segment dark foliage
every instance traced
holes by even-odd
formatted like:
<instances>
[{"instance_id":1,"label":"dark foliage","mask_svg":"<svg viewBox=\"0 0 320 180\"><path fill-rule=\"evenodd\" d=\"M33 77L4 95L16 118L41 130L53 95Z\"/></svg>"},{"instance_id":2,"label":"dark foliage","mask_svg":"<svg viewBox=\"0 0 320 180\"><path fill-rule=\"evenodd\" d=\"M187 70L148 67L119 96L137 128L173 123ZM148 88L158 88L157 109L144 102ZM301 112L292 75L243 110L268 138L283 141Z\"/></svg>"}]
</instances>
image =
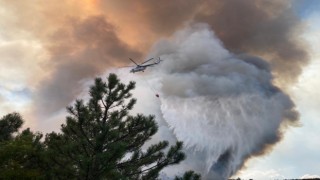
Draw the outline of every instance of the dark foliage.
<instances>
[{"instance_id":1,"label":"dark foliage","mask_svg":"<svg viewBox=\"0 0 320 180\"><path fill-rule=\"evenodd\" d=\"M32 133L28 128L20 133L17 132L22 125L23 121L20 115L16 113L12 113L5 116L0 120L0 135L1 139L0 142L0 179L12 179L35 178L39 179L43 178L44 170L44 166L42 158L44 150L44 147L40 140L42 138L42 134L38 133ZM16 134L16 136L13 135Z\"/></svg>"},{"instance_id":2,"label":"dark foliage","mask_svg":"<svg viewBox=\"0 0 320 180\"><path fill-rule=\"evenodd\" d=\"M182 142L178 142L169 148L165 154L164 150L168 147L168 141L162 141L149 147L144 152L141 148L148 139L157 132L158 128L153 116L145 116L141 114L134 116L129 115L127 111L131 110L136 102L136 99L131 98L131 92L135 87L135 83L131 82L127 85L121 83L115 74L110 74L108 78L108 82L104 82L101 78L97 78L94 85L90 88L90 100L86 103L82 100L77 100L74 105L67 108L70 115L67 117L66 124L62 125L61 133L57 133L53 132L46 135L45 142L49 162L52 162L50 176L65 179L154 179L158 177L160 171L165 167L178 163L186 157L182 151Z\"/></svg>"}]
</instances>

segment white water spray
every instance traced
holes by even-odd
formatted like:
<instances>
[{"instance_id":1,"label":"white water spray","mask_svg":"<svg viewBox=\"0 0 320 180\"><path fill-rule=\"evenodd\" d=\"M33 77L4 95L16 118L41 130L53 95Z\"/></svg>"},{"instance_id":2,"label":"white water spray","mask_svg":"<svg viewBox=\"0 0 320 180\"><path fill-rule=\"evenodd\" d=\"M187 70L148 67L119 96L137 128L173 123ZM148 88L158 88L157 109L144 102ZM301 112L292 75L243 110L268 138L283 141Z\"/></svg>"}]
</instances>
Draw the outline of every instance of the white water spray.
<instances>
[{"instance_id":1,"label":"white water spray","mask_svg":"<svg viewBox=\"0 0 320 180\"><path fill-rule=\"evenodd\" d=\"M297 119L297 113L294 109L294 105L288 96L272 84L272 77L269 66L264 60L254 57L245 56L239 57L228 52L205 24L198 24L178 32L169 40L161 40L154 47L149 56L161 56L165 61L160 65L154 68L145 78L149 79L149 83L156 82L151 85L159 90L161 102L160 107L163 118L177 139L185 143L187 154L187 160L181 164L184 168L193 169L202 174L205 179L226 179L234 174L250 156L264 153L267 147L276 143L280 138L279 129L282 122L294 123ZM173 170L167 170L168 174ZM150 103L149 101L144 102L139 103Z\"/></svg>"}]
</instances>

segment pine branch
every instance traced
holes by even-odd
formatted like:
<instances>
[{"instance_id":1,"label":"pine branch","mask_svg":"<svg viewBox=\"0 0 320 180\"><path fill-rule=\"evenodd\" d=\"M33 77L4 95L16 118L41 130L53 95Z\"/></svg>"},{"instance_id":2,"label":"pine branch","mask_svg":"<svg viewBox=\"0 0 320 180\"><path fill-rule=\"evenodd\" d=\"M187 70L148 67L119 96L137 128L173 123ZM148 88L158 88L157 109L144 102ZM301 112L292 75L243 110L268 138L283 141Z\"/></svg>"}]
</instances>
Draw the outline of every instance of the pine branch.
<instances>
[{"instance_id":1,"label":"pine branch","mask_svg":"<svg viewBox=\"0 0 320 180\"><path fill-rule=\"evenodd\" d=\"M168 158L163 159L165 160L159 161L157 162L156 165L153 166L144 170L142 170L138 172L130 174L127 175L130 176L132 175L146 173L148 171L150 171L156 168L161 168L161 169L165 166L174 164L177 162L171 162L171 164ZM173 151L173 154L175 154L180 150L178 147L177 149ZM171 148L173 148L172 146Z\"/></svg>"},{"instance_id":2,"label":"pine branch","mask_svg":"<svg viewBox=\"0 0 320 180\"><path fill-rule=\"evenodd\" d=\"M87 141L91 146L93 149L94 147L94 146L90 140L85 133L82 126L80 125L79 124L80 130L80 131L82 134L82 135ZM72 129L72 128L71 127L71 129Z\"/></svg>"}]
</instances>

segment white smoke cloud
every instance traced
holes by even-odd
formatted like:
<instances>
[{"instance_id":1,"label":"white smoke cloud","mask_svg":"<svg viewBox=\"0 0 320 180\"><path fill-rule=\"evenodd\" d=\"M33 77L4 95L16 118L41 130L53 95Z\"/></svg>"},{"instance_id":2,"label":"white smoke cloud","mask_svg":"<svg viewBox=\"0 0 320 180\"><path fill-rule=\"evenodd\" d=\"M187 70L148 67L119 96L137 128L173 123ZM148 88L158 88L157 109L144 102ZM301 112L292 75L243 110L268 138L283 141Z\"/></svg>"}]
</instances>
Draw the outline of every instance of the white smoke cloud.
<instances>
[{"instance_id":1,"label":"white smoke cloud","mask_svg":"<svg viewBox=\"0 0 320 180\"><path fill-rule=\"evenodd\" d=\"M301 179L320 179L320 176L318 175L314 175L306 174L302 176Z\"/></svg>"},{"instance_id":2,"label":"white smoke cloud","mask_svg":"<svg viewBox=\"0 0 320 180\"><path fill-rule=\"evenodd\" d=\"M257 170L253 170L246 174L242 174L241 171L236 175L234 177L235 180L237 177L241 177L241 179L257 179L262 180L279 179L286 179L285 175L284 177L281 170L275 169L270 169L268 170L261 171Z\"/></svg>"},{"instance_id":3,"label":"white smoke cloud","mask_svg":"<svg viewBox=\"0 0 320 180\"><path fill-rule=\"evenodd\" d=\"M167 125L178 140L184 141L188 159L180 165L201 172L204 178L210 179L215 178L226 179L235 173L243 164L246 159L253 155L263 154L266 149L280 140L279 128L282 122L294 123L297 119L297 113L294 109L294 104L286 94L272 84L272 78L268 64L259 58L247 56L237 56L227 51L206 24L197 24L176 33L171 39L159 41L152 49L150 56L161 56L165 61L143 76L131 76L139 85L143 85L156 93L160 93L160 103L155 103L160 110L153 106L151 112L156 112L158 121L163 125ZM150 104L149 100L144 99L138 102L138 108L143 105L142 112ZM182 170L175 166L174 170L167 170L168 174ZM171 136L164 133L159 133L166 137ZM149 97L150 91L143 97ZM161 122L163 117L165 123ZM166 128L160 128L161 131Z\"/></svg>"}]
</instances>

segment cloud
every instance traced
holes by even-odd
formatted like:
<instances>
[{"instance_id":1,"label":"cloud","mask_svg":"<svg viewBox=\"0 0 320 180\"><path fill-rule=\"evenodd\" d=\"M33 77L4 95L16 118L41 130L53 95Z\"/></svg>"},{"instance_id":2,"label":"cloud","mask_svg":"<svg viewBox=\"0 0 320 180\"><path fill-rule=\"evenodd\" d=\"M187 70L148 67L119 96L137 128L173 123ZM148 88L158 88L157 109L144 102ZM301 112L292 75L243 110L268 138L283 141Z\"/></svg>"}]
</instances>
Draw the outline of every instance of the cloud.
<instances>
[{"instance_id":1,"label":"cloud","mask_svg":"<svg viewBox=\"0 0 320 180\"><path fill-rule=\"evenodd\" d=\"M261 171L255 170L248 172L250 173L242 174L241 171L237 175L233 177L235 178L240 177L242 179L258 179L262 180L277 179L285 179L286 177L282 175L280 170L271 169L266 171Z\"/></svg>"},{"instance_id":2,"label":"cloud","mask_svg":"<svg viewBox=\"0 0 320 180\"><path fill-rule=\"evenodd\" d=\"M30 94L31 94L30 89L23 88L21 89L9 89L6 87L0 85L0 115L4 115L13 112L21 112L25 113L27 109L27 108L30 104L31 97Z\"/></svg>"},{"instance_id":3,"label":"cloud","mask_svg":"<svg viewBox=\"0 0 320 180\"><path fill-rule=\"evenodd\" d=\"M301 177L299 178L302 179L320 179L320 176L318 175L314 175L306 174Z\"/></svg>"}]
</instances>

